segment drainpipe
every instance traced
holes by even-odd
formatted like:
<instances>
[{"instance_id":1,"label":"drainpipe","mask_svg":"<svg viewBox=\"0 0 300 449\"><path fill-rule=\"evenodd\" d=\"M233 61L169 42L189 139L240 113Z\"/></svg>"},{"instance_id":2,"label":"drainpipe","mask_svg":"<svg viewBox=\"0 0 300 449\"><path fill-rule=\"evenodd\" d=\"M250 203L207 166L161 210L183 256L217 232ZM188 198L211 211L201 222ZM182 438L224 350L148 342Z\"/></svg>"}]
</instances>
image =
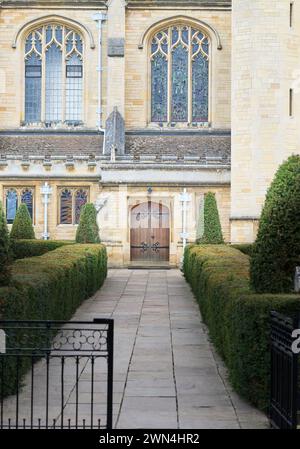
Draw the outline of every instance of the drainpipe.
<instances>
[{"instance_id":1,"label":"drainpipe","mask_svg":"<svg viewBox=\"0 0 300 449\"><path fill-rule=\"evenodd\" d=\"M105 133L105 129L102 128L102 73L103 69L102 64L102 24L107 18L106 13L98 12L92 16L93 20L97 22L98 28L98 64L97 68L98 74L98 99L97 118L98 116L97 122L98 130Z\"/></svg>"},{"instance_id":2,"label":"drainpipe","mask_svg":"<svg viewBox=\"0 0 300 449\"><path fill-rule=\"evenodd\" d=\"M48 240L49 239L48 226L48 205L50 201L50 198L49 198L52 193L52 188L47 184L49 183L45 182L41 189L41 192L43 196L43 200L42 201L44 205L44 231L42 235L42 236L44 240Z\"/></svg>"}]
</instances>

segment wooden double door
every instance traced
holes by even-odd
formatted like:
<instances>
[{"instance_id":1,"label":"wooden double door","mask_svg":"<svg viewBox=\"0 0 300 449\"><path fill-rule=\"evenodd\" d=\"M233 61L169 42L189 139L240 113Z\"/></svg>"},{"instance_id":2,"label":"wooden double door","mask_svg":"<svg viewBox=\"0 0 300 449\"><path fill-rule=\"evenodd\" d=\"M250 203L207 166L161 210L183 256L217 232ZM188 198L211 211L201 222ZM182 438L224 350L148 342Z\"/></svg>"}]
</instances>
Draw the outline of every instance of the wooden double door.
<instances>
[{"instance_id":1,"label":"wooden double door","mask_svg":"<svg viewBox=\"0 0 300 449\"><path fill-rule=\"evenodd\" d=\"M169 209L160 203L150 201L142 203L132 208L131 213L131 228L130 232L131 244L131 261L158 262L169 261L170 230L169 225Z\"/></svg>"}]
</instances>

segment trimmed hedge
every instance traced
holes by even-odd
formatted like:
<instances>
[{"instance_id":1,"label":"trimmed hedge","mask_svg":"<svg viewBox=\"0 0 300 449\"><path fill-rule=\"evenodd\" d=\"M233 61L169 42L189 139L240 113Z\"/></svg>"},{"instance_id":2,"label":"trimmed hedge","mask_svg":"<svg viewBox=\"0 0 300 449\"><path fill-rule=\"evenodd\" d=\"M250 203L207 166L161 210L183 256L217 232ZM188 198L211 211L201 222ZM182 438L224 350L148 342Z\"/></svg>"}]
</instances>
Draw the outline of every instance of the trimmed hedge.
<instances>
[{"instance_id":1,"label":"trimmed hedge","mask_svg":"<svg viewBox=\"0 0 300 449\"><path fill-rule=\"evenodd\" d=\"M300 265L300 155L292 155L280 166L268 191L259 224L259 229L252 256L251 261L250 273L251 277L251 284L257 293L292 293L294 289L294 284L295 268Z\"/></svg>"},{"instance_id":2,"label":"trimmed hedge","mask_svg":"<svg viewBox=\"0 0 300 449\"><path fill-rule=\"evenodd\" d=\"M35 234L30 215L26 204L22 203L18 208L13 223L10 234L10 239L35 239Z\"/></svg>"},{"instance_id":3,"label":"trimmed hedge","mask_svg":"<svg viewBox=\"0 0 300 449\"><path fill-rule=\"evenodd\" d=\"M50 251L52 251L62 246L74 244L74 241L67 241L35 240L31 240L25 239L27 240L11 240L11 248L13 255L14 259L21 259L29 257L33 257L40 256Z\"/></svg>"},{"instance_id":4,"label":"trimmed hedge","mask_svg":"<svg viewBox=\"0 0 300 449\"><path fill-rule=\"evenodd\" d=\"M61 320L66 321L70 319L80 304L87 298L94 294L101 286L107 274L107 258L105 246L99 245L70 245L62 247L41 256L18 260L12 266L12 277L11 286L6 288L0 288L0 317L4 320ZM15 393L16 386L14 361L11 359L11 364L7 363L5 367L5 384L4 395ZM26 357L21 360L19 370L24 375L29 368L30 358ZM25 335L22 330L18 330L17 338L21 341ZM36 345L41 345L43 336L41 334L40 339L36 341Z\"/></svg>"},{"instance_id":5,"label":"trimmed hedge","mask_svg":"<svg viewBox=\"0 0 300 449\"><path fill-rule=\"evenodd\" d=\"M80 215L80 221L76 233L76 243L100 243L99 228L97 222L97 211L93 203L87 203L82 207Z\"/></svg>"},{"instance_id":6,"label":"trimmed hedge","mask_svg":"<svg viewBox=\"0 0 300 449\"><path fill-rule=\"evenodd\" d=\"M11 261L11 257L10 242L8 228L1 201L0 204L0 286L4 286L9 284L10 279L11 275L10 265Z\"/></svg>"},{"instance_id":7,"label":"trimmed hedge","mask_svg":"<svg viewBox=\"0 0 300 449\"><path fill-rule=\"evenodd\" d=\"M220 244L224 243L219 215L216 198L214 192L209 192L205 194L204 203L204 229L203 236L197 239L197 243L206 244Z\"/></svg>"},{"instance_id":8,"label":"trimmed hedge","mask_svg":"<svg viewBox=\"0 0 300 449\"><path fill-rule=\"evenodd\" d=\"M243 253L251 257L253 252L254 244L232 244L231 247L237 249Z\"/></svg>"},{"instance_id":9,"label":"trimmed hedge","mask_svg":"<svg viewBox=\"0 0 300 449\"><path fill-rule=\"evenodd\" d=\"M270 337L270 312L274 310L286 314L292 314L300 311L300 295L287 295L255 294L250 290L249 273L249 257L234 248L223 245L191 245L186 248L184 260L184 271L186 279L191 285L199 304L204 321L208 326L211 338L217 350L223 358L228 368L230 381L237 392L259 408L266 411L269 405L270 357L269 345Z\"/></svg>"}]
</instances>

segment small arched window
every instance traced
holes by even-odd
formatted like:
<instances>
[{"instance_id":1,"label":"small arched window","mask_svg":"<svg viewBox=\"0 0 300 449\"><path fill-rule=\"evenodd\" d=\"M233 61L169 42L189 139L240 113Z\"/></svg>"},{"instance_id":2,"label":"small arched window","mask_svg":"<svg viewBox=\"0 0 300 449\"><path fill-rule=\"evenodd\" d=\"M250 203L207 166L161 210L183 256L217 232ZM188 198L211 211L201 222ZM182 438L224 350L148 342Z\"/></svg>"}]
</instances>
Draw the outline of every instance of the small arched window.
<instances>
[{"instance_id":1,"label":"small arched window","mask_svg":"<svg viewBox=\"0 0 300 449\"><path fill-rule=\"evenodd\" d=\"M79 223L80 218L81 208L87 203L88 199L88 188L71 188L63 188L60 192L60 224L70 224L74 225Z\"/></svg>"},{"instance_id":2,"label":"small arched window","mask_svg":"<svg viewBox=\"0 0 300 449\"><path fill-rule=\"evenodd\" d=\"M53 123L64 123L72 125L82 124L83 118L83 40L81 34L70 28L62 25L50 23L32 30L28 35L25 42L25 122L30 124L42 122L49 126Z\"/></svg>"},{"instance_id":3,"label":"small arched window","mask_svg":"<svg viewBox=\"0 0 300 449\"><path fill-rule=\"evenodd\" d=\"M202 31L191 26L183 25L178 25L165 28L155 34L151 42L151 122L176 123L180 122L191 123L201 123L208 122L209 72L209 62L210 46L208 36Z\"/></svg>"},{"instance_id":4,"label":"small arched window","mask_svg":"<svg viewBox=\"0 0 300 449\"><path fill-rule=\"evenodd\" d=\"M11 224L14 220L17 211L18 205L18 195L16 190L12 189L6 192L6 215L7 223Z\"/></svg>"},{"instance_id":5,"label":"small arched window","mask_svg":"<svg viewBox=\"0 0 300 449\"><path fill-rule=\"evenodd\" d=\"M33 222L34 220L34 188L27 188L17 187L13 188L5 189L6 216L7 221L9 224L13 223L19 205L22 203L26 204L29 213Z\"/></svg>"}]
</instances>

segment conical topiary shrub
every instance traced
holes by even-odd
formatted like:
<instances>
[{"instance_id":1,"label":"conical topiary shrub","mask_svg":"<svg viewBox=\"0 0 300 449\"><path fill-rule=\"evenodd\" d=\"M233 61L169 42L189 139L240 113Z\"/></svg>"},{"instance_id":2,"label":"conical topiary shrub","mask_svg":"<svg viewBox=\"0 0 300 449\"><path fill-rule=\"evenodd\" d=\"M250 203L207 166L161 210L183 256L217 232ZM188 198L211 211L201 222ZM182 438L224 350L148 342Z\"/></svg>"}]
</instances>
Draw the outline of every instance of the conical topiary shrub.
<instances>
[{"instance_id":1,"label":"conical topiary shrub","mask_svg":"<svg viewBox=\"0 0 300 449\"><path fill-rule=\"evenodd\" d=\"M215 194L209 191L205 196L204 203L204 231L202 237L197 240L197 243L204 244L220 244L224 243L220 221Z\"/></svg>"},{"instance_id":2,"label":"conical topiary shrub","mask_svg":"<svg viewBox=\"0 0 300 449\"><path fill-rule=\"evenodd\" d=\"M6 219L3 210L1 202L0 203L0 286L8 285L10 280L10 265L9 267L11 257L10 256L10 251L9 234Z\"/></svg>"},{"instance_id":3,"label":"conical topiary shrub","mask_svg":"<svg viewBox=\"0 0 300 449\"><path fill-rule=\"evenodd\" d=\"M16 214L12 227L10 235L10 239L35 239L35 235L33 227L31 218L26 204L22 203L19 207Z\"/></svg>"},{"instance_id":4,"label":"conical topiary shrub","mask_svg":"<svg viewBox=\"0 0 300 449\"><path fill-rule=\"evenodd\" d=\"M300 155L294 155L280 166L268 191L260 220L258 233L256 241L254 245L251 260L251 283L256 292L261 293L287 293L292 292L293 288L295 271L296 266L300 266Z\"/></svg>"},{"instance_id":5,"label":"conical topiary shrub","mask_svg":"<svg viewBox=\"0 0 300 449\"><path fill-rule=\"evenodd\" d=\"M88 203L82 207L80 217L80 221L77 229L76 236L76 243L100 243L99 232L99 228L97 222L97 212L95 207L92 203Z\"/></svg>"}]
</instances>

